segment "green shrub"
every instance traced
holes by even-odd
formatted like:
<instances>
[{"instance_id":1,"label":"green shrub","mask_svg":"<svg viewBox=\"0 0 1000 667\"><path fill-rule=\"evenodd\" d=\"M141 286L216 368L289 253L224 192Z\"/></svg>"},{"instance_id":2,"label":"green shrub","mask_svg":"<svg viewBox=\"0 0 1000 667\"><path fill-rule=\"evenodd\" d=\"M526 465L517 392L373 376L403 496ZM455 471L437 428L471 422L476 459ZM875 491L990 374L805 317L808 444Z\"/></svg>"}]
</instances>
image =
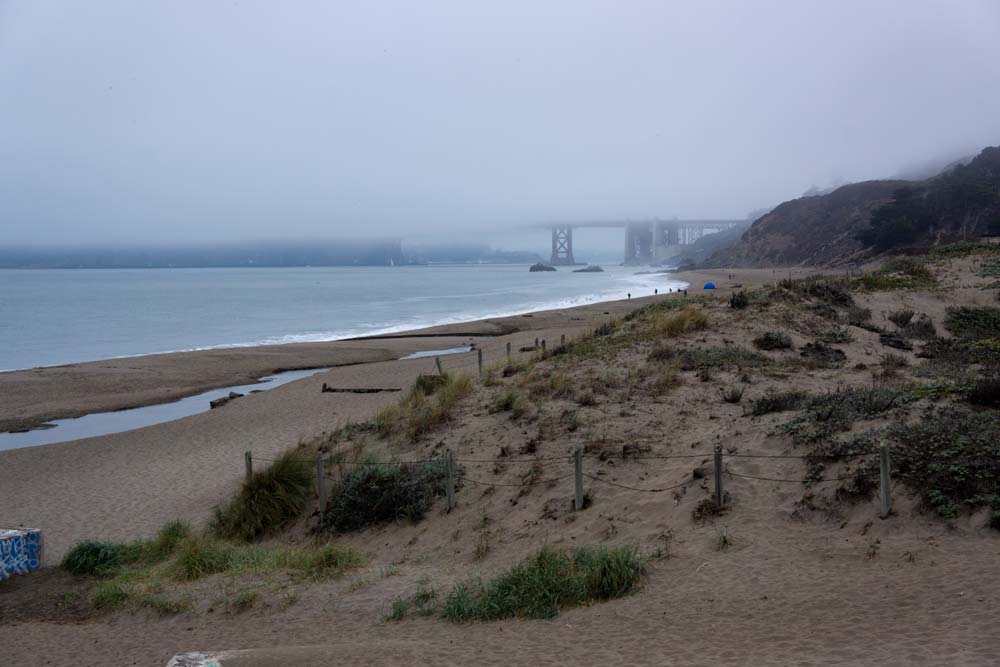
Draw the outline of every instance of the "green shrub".
<instances>
[{"instance_id":1,"label":"green shrub","mask_svg":"<svg viewBox=\"0 0 1000 667\"><path fill-rule=\"evenodd\" d=\"M997 253L1000 249L996 245L988 243L976 241L959 241L955 242L936 246L928 251L928 256L934 259L942 259L963 257L975 255L984 255Z\"/></svg>"},{"instance_id":2,"label":"green shrub","mask_svg":"<svg viewBox=\"0 0 1000 667\"><path fill-rule=\"evenodd\" d=\"M442 458L422 463L364 465L350 472L333 489L326 513L324 526L328 529L343 532L402 519L417 521L423 518L436 497L444 495L447 476L445 462Z\"/></svg>"},{"instance_id":3,"label":"green shrub","mask_svg":"<svg viewBox=\"0 0 1000 667\"><path fill-rule=\"evenodd\" d=\"M445 598L444 616L453 621L483 621L517 617L526 618L553 618L564 608L625 596L634 590L646 572L646 564L634 547L598 548L582 548L566 551L545 547L534 555L507 571L499 574L484 584L459 585Z\"/></svg>"},{"instance_id":4,"label":"green shrub","mask_svg":"<svg viewBox=\"0 0 1000 667\"><path fill-rule=\"evenodd\" d=\"M901 289L914 289L929 288L937 286L937 281L933 274L921 260L915 258L903 257L886 262L878 271L864 273L855 283L859 288L874 291Z\"/></svg>"},{"instance_id":5,"label":"green shrub","mask_svg":"<svg viewBox=\"0 0 1000 667\"><path fill-rule=\"evenodd\" d=\"M885 434L890 446L894 479L919 492L927 505L943 517L950 518L957 515L963 508L989 507L1000 509L997 493L1000 482L1000 415L993 411L975 411L956 405L932 407L917 421L900 421L890 425ZM872 475L878 475L876 466Z\"/></svg>"},{"instance_id":6,"label":"green shrub","mask_svg":"<svg viewBox=\"0 0 1000 667\"><path fill-rule=\"evenodd\" d=\"M749 297L745 291L741 290L730 295L730 307L734 309L744 309L749 306L750 301Z\"/></svg>"},{"instance_id":7,"label":"green shrub","mask_svg":"<svg viewBox=\"0 0 1000 667\"><path fill-rule=\"evenodd\" d=\"M829 369L842 367L846 361L846 354L842 351L832 347L821 341L817 341L806 344L802 349L800 353L803 358L810 367Z\"/></svg>"},{"instance_id":8,"label":"green shrub","mask_svg":"<svg viewBox=\"0 0 1000 667\"><path fill-rule=\"evenodd\" d=\"M910 338L921 340L931 340L937 337L937 333L933 322L928 316L921 314L918 318L908 323L903 330L904 335Z\"/></svg>"},{"instance_id":9,"label":"green shrub","mask_svg":"<svg viewBox=\"0 0 1000 667\"><path fill-rule=\"evenodd\" d=\"M947 307L946 312L945 327L955 336L964 340L971 341L995 337L1000 330L1000 308L988 306L982 307L975 307L963 306L961 307Z\"/></svg>"},{"instance_id":10,"label":"green shrub","mask_svg":"<svg viewBox=\"0 0 1000 667\"><path fill-rule=\"evenodd\" d=\"M105 542L85 541L76 544L67 554L62 561L62 568L73 574L82 575L108 576L117 572L121 566L134 562L139 558L141 551L136 545Z\"/></svg>"},{"instance_id":11,"label":"green shrub","mask_svg":"<svg viewBox=\"0 0 1000 667\"><path fill-rule=\"evenodd\" d=\"M301 515L307 502L313 495L313 466L302 450L290 449L283 453L268 467L254 472L251 478L243 483L237 495L224 507L217 509L212 528L216 535L224 538L250 541L278 532Z\"/></svg>"},{"instance_id":12,"label":"green shrub","mask_svg":"<svg viewBox=\"0 0 1000 667\"><path fill-rule=\"evenodd\" d=\"M1000 408L1000 375L991 375L991 376L978 379L974 385L967 391L967 399L971 404L997 408Z\"/></svg>"},{"instance_id":13,"label":"green shrub","mask_svg":"<svg viewBox=\"0 0 1000 667\"><path fill-rule=\"evenodd\" d=\"M753 339L754 346L761 350L774 350L791 349L793 345L791 338L787 334L780 332L769 331Z\"/></svg>"}]
</instances>

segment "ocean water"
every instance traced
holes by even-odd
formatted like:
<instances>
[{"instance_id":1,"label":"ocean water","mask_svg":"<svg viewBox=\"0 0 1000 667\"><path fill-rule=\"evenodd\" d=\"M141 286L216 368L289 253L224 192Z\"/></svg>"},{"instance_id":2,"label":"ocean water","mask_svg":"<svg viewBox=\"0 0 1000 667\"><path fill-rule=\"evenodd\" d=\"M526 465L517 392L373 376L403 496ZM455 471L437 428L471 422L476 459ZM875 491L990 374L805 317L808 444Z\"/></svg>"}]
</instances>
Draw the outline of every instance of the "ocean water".
<instances>
[{"instance_id":1,"label":"ocean water","mask_svg":"<svg viewBox=\"0 0 1000 667\"><path fill-rule=\"evenodd\" d=\"M530 273L525 265L456 265L448 266L177 269L0 270L0 371L163 352L295 342L326 341L617 299L684 287L664 274L637 275L634 267L605 267L605 273L576 273L564 268L556 272Z\"/></svg>"}]
</instances>

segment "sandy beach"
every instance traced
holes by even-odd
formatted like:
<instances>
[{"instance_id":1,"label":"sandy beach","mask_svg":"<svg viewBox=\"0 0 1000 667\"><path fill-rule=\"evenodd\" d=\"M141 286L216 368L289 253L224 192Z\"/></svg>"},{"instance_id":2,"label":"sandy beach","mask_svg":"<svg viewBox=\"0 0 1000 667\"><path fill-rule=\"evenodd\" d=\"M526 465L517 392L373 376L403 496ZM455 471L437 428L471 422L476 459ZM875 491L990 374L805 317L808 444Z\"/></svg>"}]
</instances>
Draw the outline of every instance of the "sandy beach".
<instances>
[{"instance_id":1,"label":"sandy beach","mask_svg":"<svg viewBox=\"0 0 1000 667\"><path fill-rule=\"evenodd\" d=\"M995 664L1000 591L993 582L1000 542L981 514L947 523L918 512L916 500L900 492L894 516L880 520L875 502L862 502L835 516L804 510L802 487L765 480L802 476L800 461L745 461L734 467L766 481L731 477L726 484L736 500L731 513L712 524L692 522L691 507L710 492L708 479L672 493L640 494L626 487L662 487L687 479L708 460L681 458L663 463L608 465L605 478L627 488L591 484L595 506L577 516L569 508L572 479L524 495L516 489L464 487L454 513L434 512L417 525L402 522L344 537L368 560L362 571L340 580L299 582L267 577L258 583L264 603L247 612L228 610L236 581L222 577L195 585L196 610L162 617L150 612L101 614L81 621L72 602L58 604L80 584L52 565L81 538L126 541L151 537L165 521L180 517L199 525L235 490L243 475L243 452L265 459L352 420L364 420L400 394L321 393L320 387L408 387L419 373L434 372L434 358L397 360L407 353L476 343L489 363L501 361L508 341L514 348L579 335L610 319L671 296L660 296L441 327L373 339L120 360L119 381L103 362L47 370L36 395L54 397L25 418L82 408L83 397L93 392L100 410L129 404L128 384L140 377L155 395L155 375L174 378L170 392L185 393L287 367L334 364L332 370L185 419L102 437L0 453L4 522L44 529L50 568L0 585L0 638L9 656L48 665L162 665L177 652L202 651L232 666L356 664L405 665L432 661L448 665L485 664L769 665ZM655 564L641 591L624 599L566 611L554 620L456 624L431 617L392 623L383 620L392 601L428 579L441 586L506 567L542 544L636 544L651 550L669 534L671 556ZM719 388L741 378L728 370L708 383L689 377L666 398L645 396L580 410L582 427L545 440L543 453L557 458L578 442L641 443L653 452L689 455L720 443L729 451L787 452L778 428L785 415L748 419L740 406L719 401ZM447 430L400 454L413 457L447 446L479 463L465 463L469 478L518 483L518 468L503 462L504 448L514 451L543 427L489 413L492 388L481 387ZM812 391L871 381L858 366L879 359L878 334L857 330L844 368L806 372L795 381ZM735 314L723 300L710 310L719 326L695 335L698 345L743 346L764 327L774 326L774 314ZM899 292L859 296L873 310L907 305L940 318L945 303L979 303L990 295L971 287L948 295ZM706 281L716 282L718 295L771 282L788 271L723 269L679 274L696 297ZM787 376L762 374L747 380L754 395L787 386ZM472 556L488 512L496 531L488 557ZM476 354L443 356L444 369L475 374ZM625 371L590 362L575 378L585 383L592 374ZM73 381L77 398L60 403L58 389ZM0 378L9 387L31 379L31 371ZM198 377L201 360L211 360L211 381ZM732 537L730 548L717 547L722 532ZM797 346L809 340L806 332L794 331ZM295 603L281 603L290 585Z\"/></svg>"}]
</instances>

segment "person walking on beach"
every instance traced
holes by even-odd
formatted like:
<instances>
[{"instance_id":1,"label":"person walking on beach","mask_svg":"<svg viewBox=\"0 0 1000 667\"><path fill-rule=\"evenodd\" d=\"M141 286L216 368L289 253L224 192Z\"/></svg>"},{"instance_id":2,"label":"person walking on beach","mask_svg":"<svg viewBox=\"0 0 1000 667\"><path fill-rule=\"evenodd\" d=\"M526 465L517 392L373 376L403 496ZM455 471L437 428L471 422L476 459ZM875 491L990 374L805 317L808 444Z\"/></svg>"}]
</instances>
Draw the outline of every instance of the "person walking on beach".
<instances>
[{"instance_id":1,"label":"person walking on beach","mask_svg":"<svg viewBox=\"0 0 1000 667\"><path fill-rule=\"evenodd\" d=\"M627 299L630 299L631 298L631 294L629 293L627 293Z\"/></svg>"}]
</instances>

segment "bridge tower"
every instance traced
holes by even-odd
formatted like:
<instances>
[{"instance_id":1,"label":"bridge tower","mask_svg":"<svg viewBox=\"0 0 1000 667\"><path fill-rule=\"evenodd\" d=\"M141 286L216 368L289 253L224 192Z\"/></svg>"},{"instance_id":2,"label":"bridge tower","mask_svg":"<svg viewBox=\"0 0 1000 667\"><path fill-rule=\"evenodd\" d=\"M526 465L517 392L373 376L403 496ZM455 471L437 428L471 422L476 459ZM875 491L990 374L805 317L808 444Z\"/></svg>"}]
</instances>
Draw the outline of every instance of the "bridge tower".
<instances>
[{"instance_id":1,"label":"bridge tower","mask_svg":"<svg viewBox=\"0 0 1000 667\"><path fill-rule=\"evenodd\" d=\"M552 246L550 263L554 266L560 265L565 266L575 265L575 260L573 254L572 226L558 226L552 227Z\"/></svg>"}]
</instances>

